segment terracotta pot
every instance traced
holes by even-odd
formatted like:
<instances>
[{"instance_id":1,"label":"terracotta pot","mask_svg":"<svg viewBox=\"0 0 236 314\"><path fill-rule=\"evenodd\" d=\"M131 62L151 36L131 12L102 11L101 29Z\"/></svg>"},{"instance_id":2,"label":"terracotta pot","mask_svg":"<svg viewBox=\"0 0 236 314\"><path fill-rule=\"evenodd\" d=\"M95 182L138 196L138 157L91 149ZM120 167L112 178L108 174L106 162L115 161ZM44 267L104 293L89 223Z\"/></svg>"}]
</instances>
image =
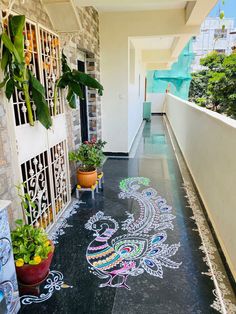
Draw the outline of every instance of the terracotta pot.
<instances>
[{"instance_id":1,"label":"terracotta pot","mask_svg":"<svg viewBox=\"0 0 236 314\"><path fill-rule=\"evenodd\" d=\"M77 171L77 177L78 185L85 188L90 188L91 186L96 184L97 178L97 171L96 169L92 171L87 172L81 171L79 168Z\"/></svg>"},{"instance_id":2,"label":"terracotta pot","mask_svg":"<svg viewBox=\"0 0 236 314\"><path fill-rule=\"evenodd\" d=\"M54 252L54 244L50 240L52 248L52 252L49 253L47 259L42 260L40 264L36 265L25 264L21 267L16 267L16 270L17 276L19 280L22 284L29 285L34 285L41 282L47 277L53 256Z\"/></svg>"}]
</instances>

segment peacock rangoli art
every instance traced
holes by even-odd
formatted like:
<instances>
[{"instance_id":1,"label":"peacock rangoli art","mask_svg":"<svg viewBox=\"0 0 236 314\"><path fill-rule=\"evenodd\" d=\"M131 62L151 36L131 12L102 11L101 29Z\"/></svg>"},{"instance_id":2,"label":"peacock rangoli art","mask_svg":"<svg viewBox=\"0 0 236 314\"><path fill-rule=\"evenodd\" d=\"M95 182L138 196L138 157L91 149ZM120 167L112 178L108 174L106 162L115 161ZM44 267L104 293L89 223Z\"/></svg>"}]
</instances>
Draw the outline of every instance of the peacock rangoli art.
<instances>
[{"instance_id":1,"label":"peacock rangoli art","mask_svg":"<svg viewBox=\"0 0 236 314\"><path fill-rule=\"evenodd\" d=\"M171 229L172 231L174 227L172 222L175 216L171 214L172 208L168 206L165 199L158 195L157 191L149 186L149 179L141 177L123 179L120 183L120 190L119 199L131 199L137 202L139 209L135 209L133 214L127 212L127 218L120 226L116 220L100 211L90 218L84 228L94 231L94 239L89 245L87 249L86 256L87 260L91 267L93 273L105 281L99 287L108 287L125 288L130 289L127 283L128 276L138 276L146 272L152 276L163 278L163 267L175 269L180 268L181 262L172 261L172 256L174 256L180 247L180 243L170 245L166 243L167 238L167 234L166 230ZM120 230L124 230L122 235L117 235ZM141 190L141 186L147 187Z\"/></svg>"}]
</instances>

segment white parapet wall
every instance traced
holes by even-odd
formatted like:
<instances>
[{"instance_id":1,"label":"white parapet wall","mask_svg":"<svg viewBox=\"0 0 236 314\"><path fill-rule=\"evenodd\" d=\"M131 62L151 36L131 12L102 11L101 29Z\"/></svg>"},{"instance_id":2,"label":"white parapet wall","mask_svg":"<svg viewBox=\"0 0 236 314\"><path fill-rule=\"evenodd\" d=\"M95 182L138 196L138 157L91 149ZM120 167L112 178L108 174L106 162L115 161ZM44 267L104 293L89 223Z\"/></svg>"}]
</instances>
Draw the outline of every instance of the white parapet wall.
<instances>
[{"instance_id":1,"label":"white parapet wall","mask_svg":"<svg viewBox=\"0 0 236 314\"><path fill-rule=\"evenodd\" d=\"M203 201L225 255L234 277L236 278L236 121L214 112L200 107L169 94L166 94L165 107L166 114L177 139L179 145Z\"/></svg>"}]
</instances>

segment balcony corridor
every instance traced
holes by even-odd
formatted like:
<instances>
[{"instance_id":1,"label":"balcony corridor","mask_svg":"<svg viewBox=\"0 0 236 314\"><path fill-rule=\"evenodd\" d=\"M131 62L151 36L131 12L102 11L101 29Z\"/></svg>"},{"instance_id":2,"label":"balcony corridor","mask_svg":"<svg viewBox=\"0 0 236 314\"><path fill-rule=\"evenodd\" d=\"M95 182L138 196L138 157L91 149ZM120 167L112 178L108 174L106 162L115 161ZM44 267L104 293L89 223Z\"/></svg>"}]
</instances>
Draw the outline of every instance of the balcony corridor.
<instances>
[{"instance_id":1,"label":"balcony corridor","mask_svg":"<svg viewBox=\"0 0 236 314\"><path fill-rule=\"evenodd\" d=\"M197 209L198 200L193 207L194 194L192 187L184 188L183 178L188 175L177 148L174 151L164 116L152 116L152 123L146 123L139 141L138 147L134 158L109 158L104 164L105 182L103 193L96 194L94 202L87 193L82 196L83 203L78 205L75 199L73 208L68 209L64 216L68 216L52 236L57 242L54 258L47 282L42 284L40 291L45 295L33 296L22 296L22 308L20 313L66 313L71 314L80 313L103 313L151 314L222 313L235 313L234 296L217 252L214 253L215 248L203 215ZM194 213L189 205L186 193L190 196ZM210 271L218 271L217 277ZM181 175L176 153L182 170ZM31 295L34 292L23 292ZM196 231L198 224L200 232ZM209 235L204 239L204 233Z\"/></svg>"}]
</instances>

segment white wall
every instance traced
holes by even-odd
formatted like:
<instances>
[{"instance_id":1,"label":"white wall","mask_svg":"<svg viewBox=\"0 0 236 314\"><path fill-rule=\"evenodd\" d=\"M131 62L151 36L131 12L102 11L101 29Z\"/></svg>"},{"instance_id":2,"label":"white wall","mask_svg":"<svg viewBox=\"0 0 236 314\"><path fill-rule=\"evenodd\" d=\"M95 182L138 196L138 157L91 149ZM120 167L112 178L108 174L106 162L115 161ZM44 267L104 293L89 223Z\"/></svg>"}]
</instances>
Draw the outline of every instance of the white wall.
<instances>
[{"instance_id":1,"label":"white wall","mask_svg":"<svg viewBox=\"0 0 236 314\"><path fill-rule=\"evenodd\" d=\"M171 36L192 35L196 33L199 27L196 25L186 25L185 13L185 9L159 10L130 12L102 12L99 14L100 20L100 48L101 82L104 87L104 94L102 98L102 138L109 143L105 146L105 151L116 152L128 152L141 122L141 110L140 99L137 98L137 85L129 86L129 38L137 37L156 36Z\"/></svg>"},{"instance_id":2,"label":"white wall","mask_svg":"<svg viewBox=\"0 0 236 314\"><path fill-rule=\"evenodd\" d=\"M190 103L182 100L172 95L168 94L166 100L166 113L174 132L178 142L198 189L222 247L225 255L233 273L236 279L236 121Z\"/></svg>"},{"instance_id":3,"label":"white wall","mask_svg":"<svg viewBox=\"0 0 236 314\"><path fill-rule=\"evenodd\" d=\"M116 33L115 40L111 40L114 36L114 27L106 27L110 22L110 16L108 13L101 21L101 81L104 87L104 94L102 98L102 132L103 138L107 143L105 150L108 152L123 152L127 153L130 151L132 144L142 122L142 109L144 98L145 79L144 74L145 72L142 64L141 51L133 46L130 39L121 31Z\"/></svg>"},{"instance_id":4,"label":"white wall","mask_svg":"<svg viewBox=\"0 0 236 314\"><path fill-rule=\"evenodd\" d=\"M165 98L165 94L161 93L148 93L147 96L147 101L150 101L152 103L151 110L152 113L162 113L163 111L163 107Z\"/></svg>"},{"instance_id":5,"label":"white wall","mask_svg":"<svg viewBox=\"0 0 236 314\"><path fill-rule=\"evenodd\" d=\"M131 41L129 41L129 73L128 96L128 151L130 151L132 145L136 135L142 123L143 119L143 107L145 84L145 72L142 65L141 52L140 50L136 48L132 45Z\"/></svg>"},{"instance_id":6,"label":"white wall","mask_svg":"<svg viewBox=\"0 0 236 314\"><path fill-rule=\"evenodd\" d=\"M101 62L100 60L101 70L101 82L104 87L104 93L102 97L102 134L103 138L107 143L105 150L109 152L128 152L128 118L127 120L128 112L128 105L127 107L128 99L128 39L124 40L124 35L118 24L115 26L111 19L111 15L105 15L100 20Z\"/></svg>"}]
</instances>

